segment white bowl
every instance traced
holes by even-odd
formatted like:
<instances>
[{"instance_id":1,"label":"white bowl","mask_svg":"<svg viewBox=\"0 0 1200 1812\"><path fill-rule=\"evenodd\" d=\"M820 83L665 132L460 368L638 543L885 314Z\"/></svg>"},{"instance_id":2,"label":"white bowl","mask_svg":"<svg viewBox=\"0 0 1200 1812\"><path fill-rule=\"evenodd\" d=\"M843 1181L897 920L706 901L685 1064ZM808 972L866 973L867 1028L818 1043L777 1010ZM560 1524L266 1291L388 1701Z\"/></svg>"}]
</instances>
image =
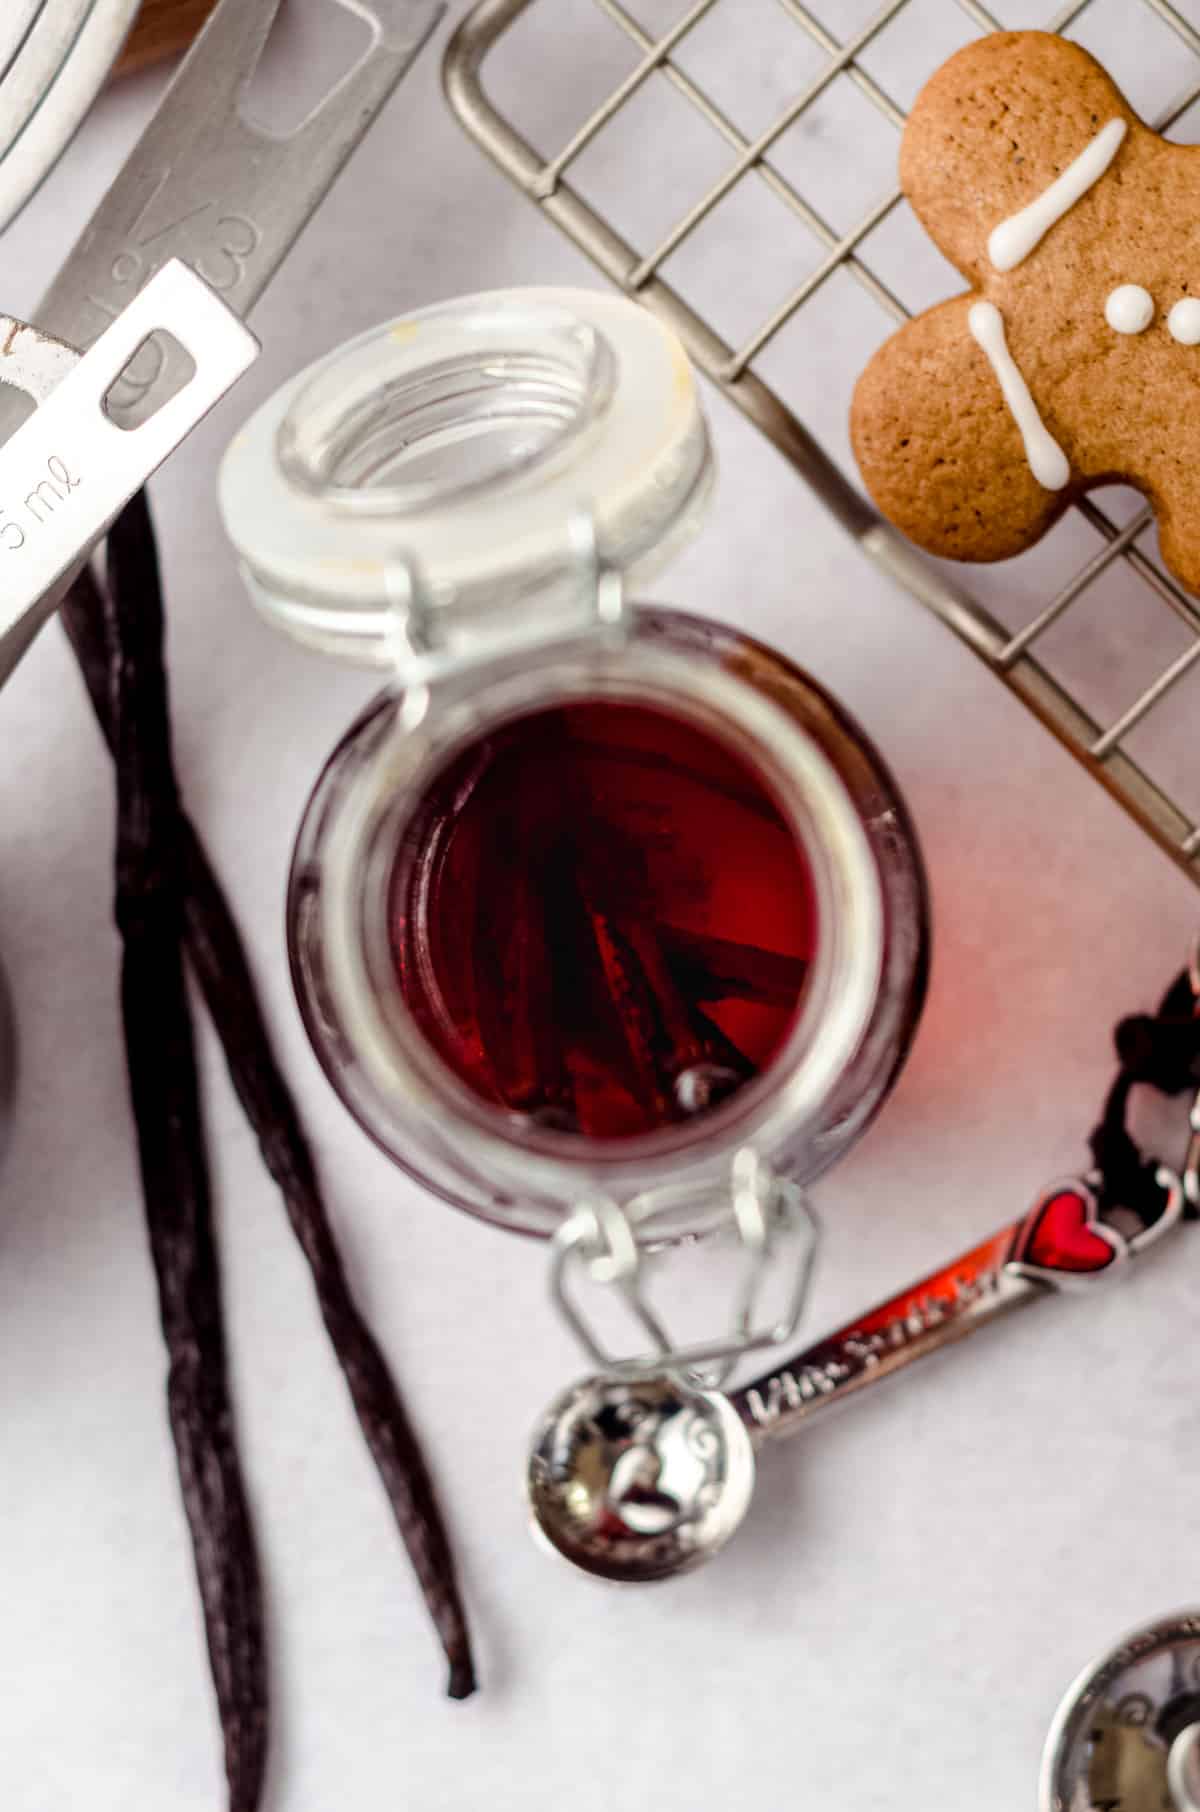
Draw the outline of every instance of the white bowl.
<instances>
[{"instance_id":1,"label":"white bowl","mask_svg":"<svg viewBox=\"0 0 1200 1812\"><path fill-rule=\"evenodd\" d=\"M139 0L4 0L0 22L0 229L7 225L33 194L70 141L115 62L138 9Z\"/></svg>"}]
</instances>

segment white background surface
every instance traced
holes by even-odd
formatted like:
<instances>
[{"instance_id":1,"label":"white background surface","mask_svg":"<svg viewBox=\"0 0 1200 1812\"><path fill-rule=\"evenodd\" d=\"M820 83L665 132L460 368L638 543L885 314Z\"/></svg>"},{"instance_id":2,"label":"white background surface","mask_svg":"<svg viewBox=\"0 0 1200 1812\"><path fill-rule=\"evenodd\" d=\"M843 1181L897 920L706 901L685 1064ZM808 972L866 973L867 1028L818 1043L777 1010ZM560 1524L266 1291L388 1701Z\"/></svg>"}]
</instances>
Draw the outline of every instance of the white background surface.
<instances>
[{"instance_id":1,"label":"white background surface","mask_svg":"<svg viewBox=\"0 0 1200 1812\"><path fill-rule=\"evenodd\" d=\"M1200 1596L1196 1301L1200 1256L1188 1237L1098 1307L1059 1303L992 1333L764 1458L759 1497L742 1537L707 1573L646 1594L604 1591L543 1558L526 1536L518 1479L528 1431L543 1402L581 1368L542 1300L542 1254L425 1199L374 1151L330 1093L302 1036L285 973L281 907L291 839L316 769L373 683L294 649L257 622L242 597L212 502L215 462L234 425L295 366L382 317L466 289L529 281L596 281L582 259L484 161L448 116L437 84L440 47L427 53L257 311L262 363L154 486L168 579L179 762L188 798L229 884L313 1135L354 1274L404 1385L451 1509L485 1688L463 1707L441 1699L441 1661L317 1317L305 1269L211 1049L206 1062L238 1419L269 1587L275 1716L269 1812L476 1812L485 1806L669 1812L725 1807L1032 1809L1041 1737L1072 1673L1127 1626ZM18 1001L23 1063L18 1123L0 1183L0 1805L15 1812L211 1812L222 1804L216 1724L163 1400L163 1367L122 1068L110 899L111 775L63 639L51 629L1 699L0 941ZM1196 923L1196 893L949 636L871 570L774 453L714 398L712 414L724 475L710 529L657 595L743 624L809 666L863 718L894 764L925 839L937 912L933 994L914 1057L883 1120L819 1192L827 1230L811 1332L863 1308L1018 1213L1047 1179L1076 1166L1110 1072L1110 1023L1152 1000L1176 968ZM56 175L0 247L4 308L31 310L159 92L153 77L108 94ZM565 0L524 87L525 107L579 117L577 55ZM849 393L818 327L775 348L835 434ZM1124 695L1146 637L1124 581L1107 641L1097 627L1089 674ZM711 66L742 72L765 106L797 78L727 26ZM632 142L608 153L626 191L663 207L669 157L647 166ZM1146 33L1144 79L1184 67L1177 45ZM709 272L736 302L746 284L715 245ZM824 0L830 28L848 30L867 10L853 0ZM961 23L914 58L927 65L966 34Z\"/></svg>"}]
</instances>

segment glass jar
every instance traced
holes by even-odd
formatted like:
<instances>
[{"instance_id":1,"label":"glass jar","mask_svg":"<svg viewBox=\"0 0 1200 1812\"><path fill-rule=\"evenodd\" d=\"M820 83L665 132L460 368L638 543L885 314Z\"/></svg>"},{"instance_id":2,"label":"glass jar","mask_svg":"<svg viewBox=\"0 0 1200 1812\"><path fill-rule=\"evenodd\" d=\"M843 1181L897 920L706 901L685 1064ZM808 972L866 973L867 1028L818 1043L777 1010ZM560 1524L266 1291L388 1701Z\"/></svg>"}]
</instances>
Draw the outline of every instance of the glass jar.
<instances>
[{"instance_id":1,"label":"glass jar","mask_svg":"<svg viewBox=\"0 0 1200 1812\"><path fill-rule=\"evenodd\" d=\"M624 601L695 531L712 486L711 448L691 369L674 337L635 304L593 292L521 291L458 300L366 334L285 386L237 438L222 467L221 506L252 597L271 619L311 646L390 668L391 684L350 730L320 776L300 830L289 890L288 937L295 986L314 1049L350 1110L394 1160L444 1199L512 1229L549 1235L594 1194L616 1203L646 1242L706 1231L732 1215L731 1164L748 1149L786 1178L809 1182L848 1148L881 1104L904 1059L921 1008L927 968L927 903L918 846L895 785L862 731L818 685L771 649L701 617Z\"/></svg>"}]
</instances>

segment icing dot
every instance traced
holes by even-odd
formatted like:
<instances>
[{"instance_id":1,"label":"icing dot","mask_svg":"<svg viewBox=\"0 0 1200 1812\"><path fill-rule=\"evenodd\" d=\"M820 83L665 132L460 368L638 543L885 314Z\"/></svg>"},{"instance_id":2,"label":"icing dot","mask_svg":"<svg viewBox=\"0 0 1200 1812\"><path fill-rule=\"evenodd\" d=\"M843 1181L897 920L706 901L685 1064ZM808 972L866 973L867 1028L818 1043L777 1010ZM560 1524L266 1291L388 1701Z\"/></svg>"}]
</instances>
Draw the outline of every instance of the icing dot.
<instances>
[{"instance_id":1,"label":"icing dot","mask_svg":"<svg viewBox=\"0 0 1200 1812\"><path fill-rule=\"evenodd\" d=\"M1116 332L1128 335L1140 334L1149 326L1154 317L1155 309L1153 299L1147 290L1140 285L1126 284L1115 288L1108 297L1105 306L1105 316L1108 323Z\"/></svg>"},{"instance_id":2,"label":"icing dot","mask_svg":"<svg viewBox=\"0 0 1200 1812\"><path fill-rule=\"evenodd\" d=\"M1176 302L1169 312L1167 323L1169 332L1177 342L1188 346L1200 344L1200 300L1188 297Z\"/></svg>"}]
</instances>

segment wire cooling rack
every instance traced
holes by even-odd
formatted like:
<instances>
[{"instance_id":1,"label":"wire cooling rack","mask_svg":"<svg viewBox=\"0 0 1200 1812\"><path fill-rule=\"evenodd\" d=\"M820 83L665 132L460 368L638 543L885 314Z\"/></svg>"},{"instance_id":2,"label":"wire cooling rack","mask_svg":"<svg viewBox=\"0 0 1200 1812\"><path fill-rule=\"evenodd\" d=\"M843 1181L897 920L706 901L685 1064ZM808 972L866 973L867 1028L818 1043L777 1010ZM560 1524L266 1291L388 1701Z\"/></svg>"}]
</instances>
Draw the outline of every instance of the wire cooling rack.
<instances>
[{"instance_id":1,"label":"wire cooling rack","mask_svg":"<svg viewBox=\"0 0 1200 1812\"><path fill-rule=\"evenodd\" d=\"M1179 0L1076 0L1048 14L1044 0L891 0L864 17L863 0L817 0L836 31L799 0L478 0L449 45L444 73L448 99L465 127L496 163L618 286L669 322L700 367L777 447L867 553L966 642L1186 872L1200 880L1200 607L1162 566L1150 511L1135 493L1109 491L1081 502L1038 550L1000 568L964 569L924 558L882 521L854 483L844 424L853 378L881 339L919 308L962 290L962 281L929 246L895 184L896 140L920 84L958 45L993 29L1038 26L1078 38L1110 65L1141 113L1171 138L1193 139L1200 113L1200 33ZM551 33L569 34L580 77L570 96L528 80ZM492 97L507 87L518 125ZM642 144L644 182L629 178ZM830 403L829 365L841 362ZM759 280L767 262L780 289ZM536 150L527 131L552 145Z\"/></svg>"}]
</instances>

